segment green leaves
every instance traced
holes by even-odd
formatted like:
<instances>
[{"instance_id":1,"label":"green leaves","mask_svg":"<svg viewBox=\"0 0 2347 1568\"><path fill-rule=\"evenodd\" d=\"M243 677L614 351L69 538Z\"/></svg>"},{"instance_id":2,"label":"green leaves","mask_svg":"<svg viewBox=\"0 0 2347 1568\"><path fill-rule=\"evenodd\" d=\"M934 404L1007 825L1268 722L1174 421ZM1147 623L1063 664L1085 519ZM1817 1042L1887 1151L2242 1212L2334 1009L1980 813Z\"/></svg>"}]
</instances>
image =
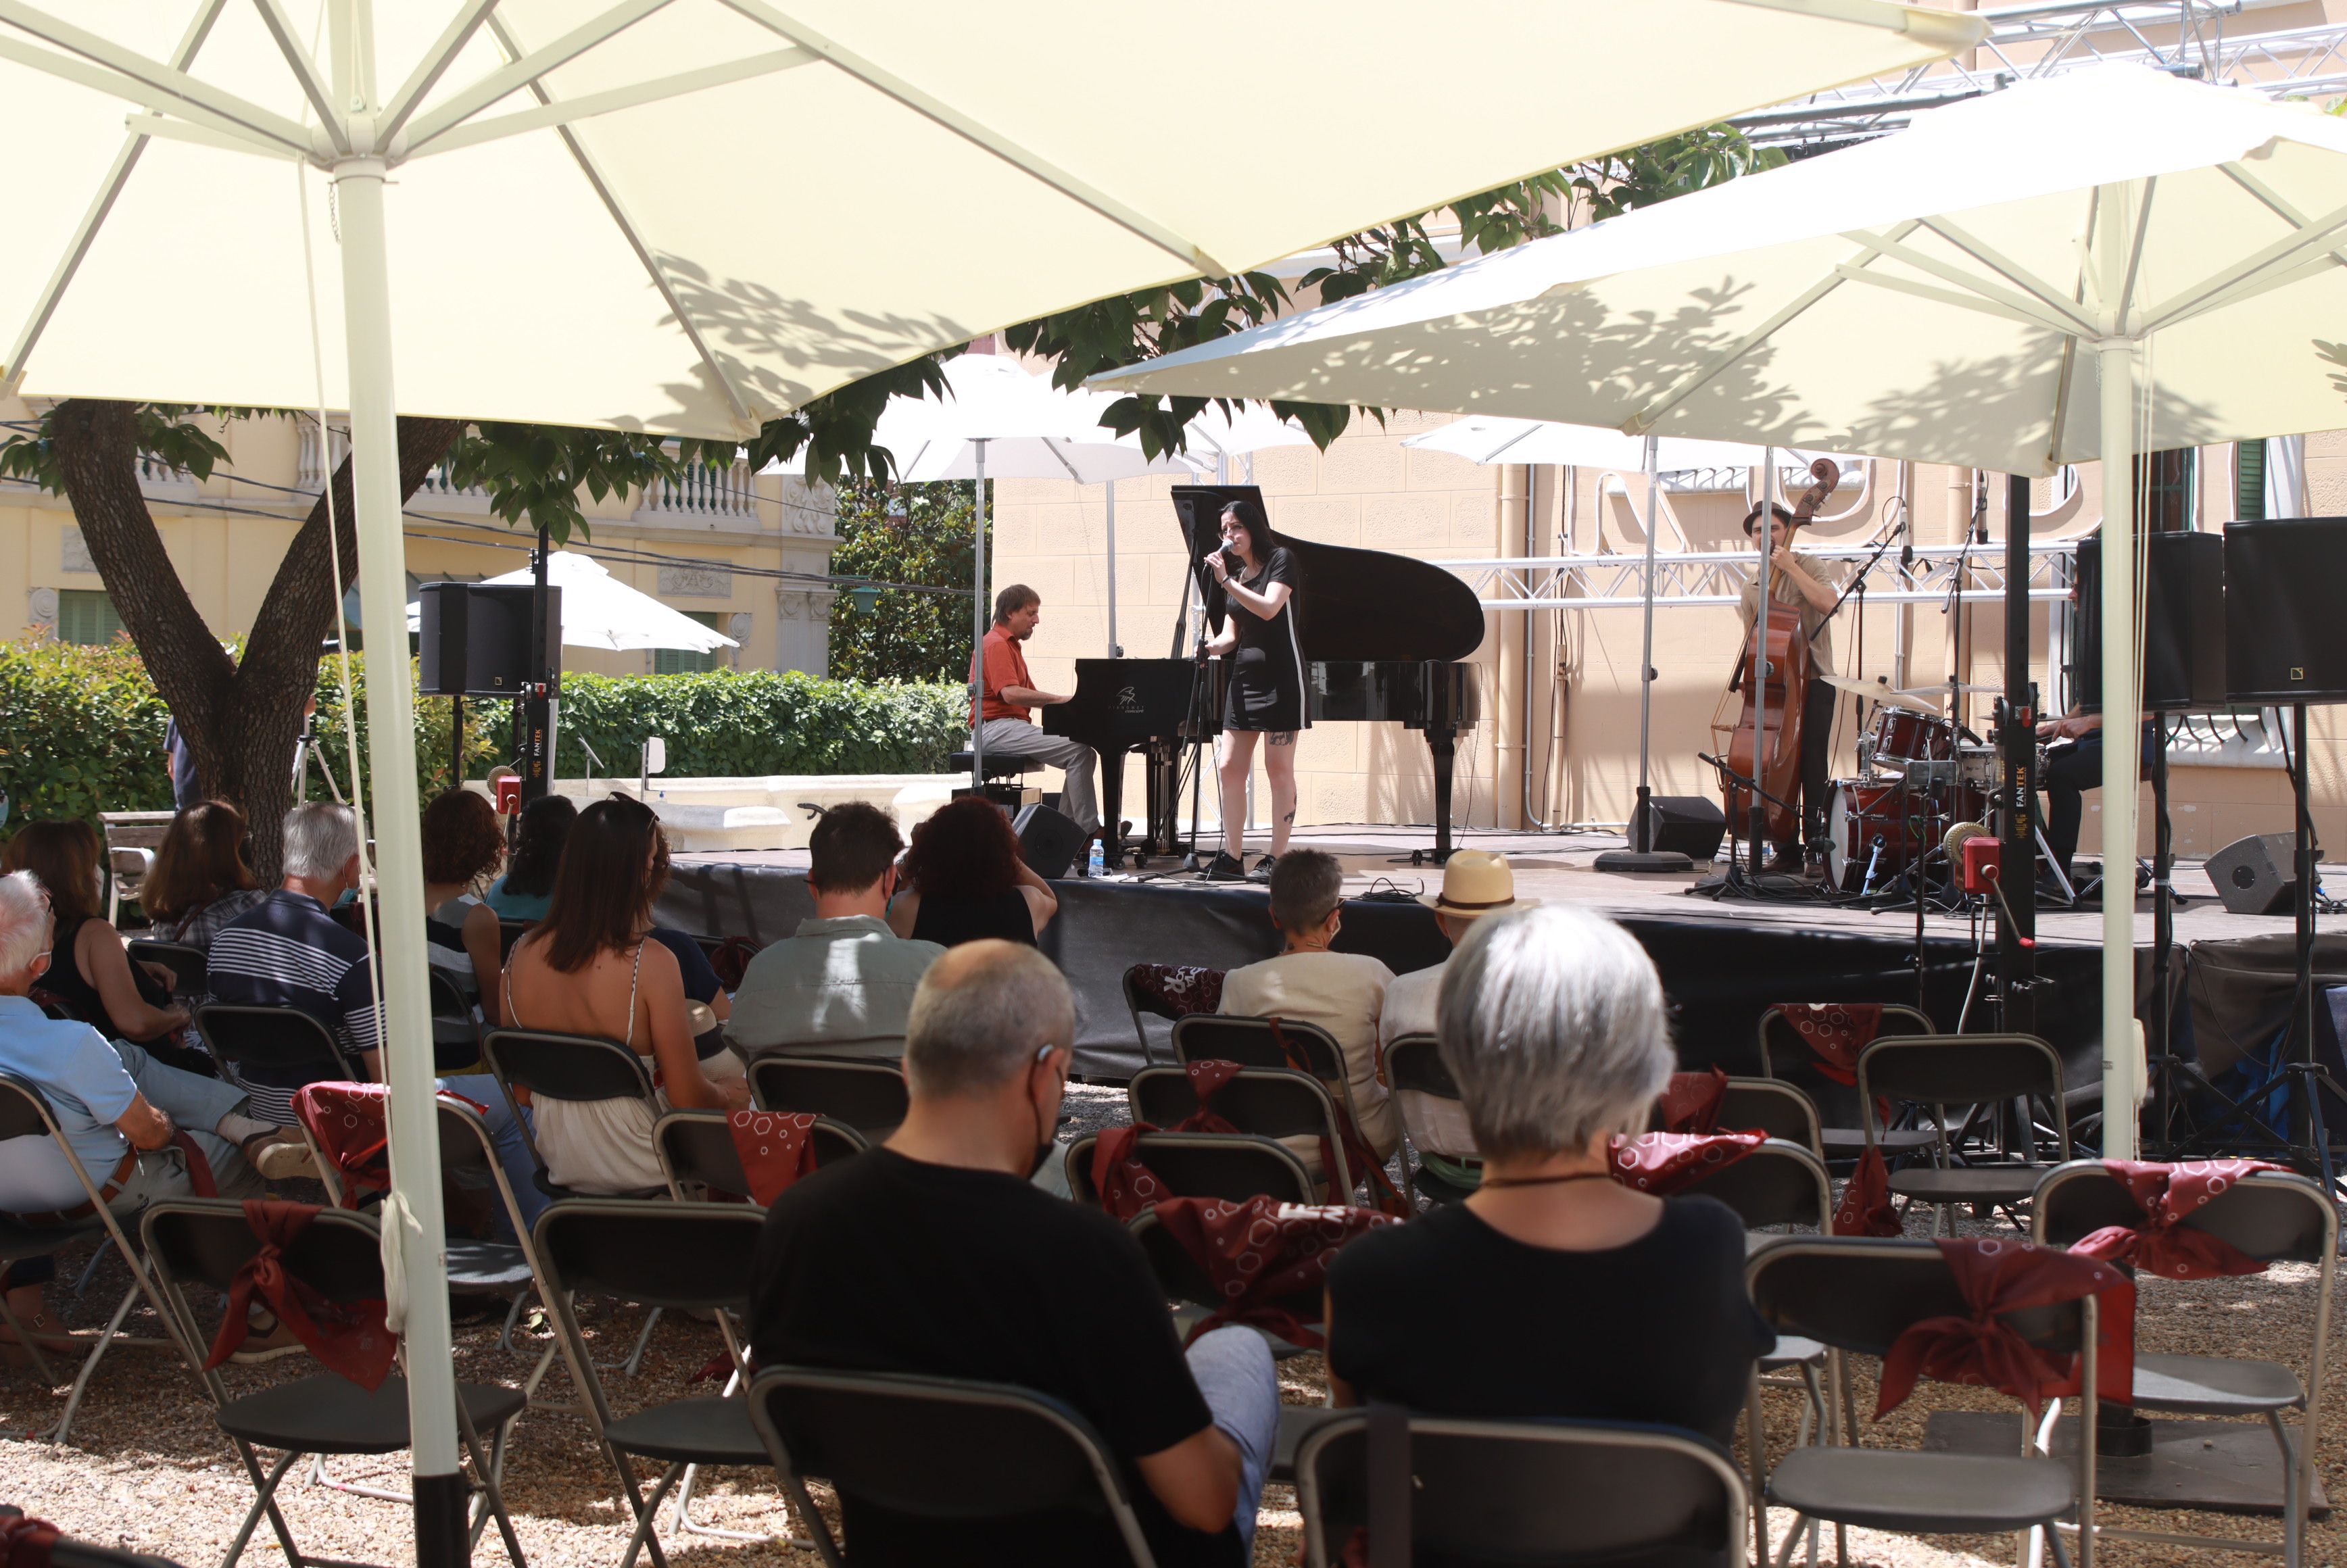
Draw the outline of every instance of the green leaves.
<instances>
[{"instance_id":1,"label":"green leaves","mask_svg":"<svg viewBox=\"0 0 2347 1568\"><path fill-rule=\"evenodd\" d=\"M889 487L867 480L841 487L837 525L842 542L830 561L835 577L870 579L874 587L844 591L833 604L828 658L833 674L854 679L958 682L968 671L971 655L974 504L970 484L958 482ZM959 592L917 592L887 584L924 585Z\"/></svg>"},{"instance_id":2,"label":"green leaves","mask_svg":"<svg viewBox=\"0 0 2347 1568\"><path fill-rule=\"evenodd\" d=\"M737 777L789 774L943 772L947 754L964 742L967 690L958 685L821 680L795 671L712 671L689 674L617 678L574 674L565 677L556 764L558 777L581 777L587 760L578 743L582 736L624 776L645 738L657 733L667 741L668 775Z\"/></svg>"},{"instance_id":3,"label":"green leaves","mask_svg":"<svg viewBox=\"0 0 2347 1568\"><path fill-rule=\"evenodd\" d=\"M217 464L226 460L229 453L211 432L188 416L201 414L216 425L228 420L251 417L267 411L248 408L142 404L135 405L138 450L169 468L187 471L200 480L209 478ZM53 410L44 411L34 432L15 431L0 439L0 477L32 482L51 494L62 494L64 488L49 431Z\"/></svg>"},{"instance_id":4,"label":"green leaves","mask_svg":"<svg viewBox=\"0 0 2347 1568\"><path fill-rule=\"evenodd\" d=\"M1568 180L1575 198L1586 202L1594 219L1604 220L1786 163L1786 154L1779 149L1755 149L1740 131L1723 123L1691 130L1574 167Z\"/></svg>"},{"instance_id":5,"label":"green leaves","mask_svg":"<svg viewBox=\"0 0 2347 1568\"><path fill-rule=\"evenodd\" d=\"M575 528L582 538L589 534L577 496L582 488L598 502L613 493L648 487L679 471L684 459L656 436L622 432L490 422L471 426L452 449L445 464L450 482L457 487L485 487L492 512L512 525L546 528L556 544L568 543Z\"/></svg>"},{"instance_id":6,"label":"green leaves","mask_svg":"<svg viewBox=\"0 0 2347 1568\"><path fill-rule=\"evenodd\" d=\"M0 732L0 786L10 796L12 825L38 818L87 818L105 810L169 809L173 804L162 742L169 715L126 637L102 646L68 645L41 637L0 646L0 712L8 716Z\"/></svg>"}]
</instances>

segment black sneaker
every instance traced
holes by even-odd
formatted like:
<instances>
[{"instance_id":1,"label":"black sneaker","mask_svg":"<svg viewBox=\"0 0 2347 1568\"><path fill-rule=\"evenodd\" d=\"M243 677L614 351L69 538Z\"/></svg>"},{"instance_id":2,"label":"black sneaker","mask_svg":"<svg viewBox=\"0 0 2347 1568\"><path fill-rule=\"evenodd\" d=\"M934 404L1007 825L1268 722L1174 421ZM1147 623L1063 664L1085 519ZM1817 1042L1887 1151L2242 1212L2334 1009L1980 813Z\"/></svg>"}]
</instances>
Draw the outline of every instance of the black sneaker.
<instances>
[{"instance_id":1,"label":"black sneaker","mask_svg":"<svg viewBox=\"0 0 2347 1568\"><path fill-rule=\"evenodd\" d=\"M1204 879L1211 882L1235 882L1246 880L1245 869L1243 862L1225 852L1218 852L1204 872Z\"/></svg>"},{"instance_id":2,"label":"black sneaker","mask_svg":"<svg viewBox=\"0 0 2347 1568\"><path fill-rule=\"evenodd\" d=\"M1247 881L1266 885L1270 880L1277 857L1266 853L1260 857L1247 876Z\"/></svg>"}]
</instances>

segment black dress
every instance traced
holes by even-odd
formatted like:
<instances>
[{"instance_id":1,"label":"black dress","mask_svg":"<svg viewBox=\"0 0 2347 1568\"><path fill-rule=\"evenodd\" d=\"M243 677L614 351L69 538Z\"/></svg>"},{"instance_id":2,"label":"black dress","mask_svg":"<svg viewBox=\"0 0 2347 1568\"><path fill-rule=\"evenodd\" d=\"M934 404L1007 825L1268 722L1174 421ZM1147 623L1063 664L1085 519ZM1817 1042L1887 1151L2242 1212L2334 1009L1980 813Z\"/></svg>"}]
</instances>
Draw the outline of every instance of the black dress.
<instances>
[{"instance_id":1,"label":"black dress","mask_svg":"<svg viewBox=\"0 0 2347 1568\"><path fill-rule=\"evenodd\" d=\"M1231 668L1223 721L1225 729L1276 733L1296 732L1306 727L1305 704L1306 676L1294 626L1295 592L1300 591L1300 571L1290 550L1276 546L1253 577L1238 579L1245 588L1259 592L1274 583L1288 584L1291 597L1268 621L1231 601L1227 610L1238 637L1231 656Z\"/></svg>"}]
</instances>

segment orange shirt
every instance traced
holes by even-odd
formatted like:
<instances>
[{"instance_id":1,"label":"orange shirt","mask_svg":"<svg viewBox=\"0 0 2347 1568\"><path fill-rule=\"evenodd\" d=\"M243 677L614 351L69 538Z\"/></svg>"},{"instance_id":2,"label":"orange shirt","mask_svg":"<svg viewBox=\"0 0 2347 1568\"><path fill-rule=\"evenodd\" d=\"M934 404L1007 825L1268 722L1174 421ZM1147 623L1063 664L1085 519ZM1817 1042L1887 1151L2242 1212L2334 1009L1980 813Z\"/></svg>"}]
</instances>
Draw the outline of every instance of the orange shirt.
<instances>
[{"instance_id":1,"label":"orange shirt","mask_svg":"<svg viewBox=\"0 0 2347 1568\"><path fill-rule=\"evenodd\" d=\"M1031 710L1002 701L1000 694L1005 687L1014 686L1032 691L1035 687L1024 661L1022 645L998 625L989 630L982 643L985 664L983 717L988 720L1007 719L1031 722Z\"/></svg>"}]
</instances>

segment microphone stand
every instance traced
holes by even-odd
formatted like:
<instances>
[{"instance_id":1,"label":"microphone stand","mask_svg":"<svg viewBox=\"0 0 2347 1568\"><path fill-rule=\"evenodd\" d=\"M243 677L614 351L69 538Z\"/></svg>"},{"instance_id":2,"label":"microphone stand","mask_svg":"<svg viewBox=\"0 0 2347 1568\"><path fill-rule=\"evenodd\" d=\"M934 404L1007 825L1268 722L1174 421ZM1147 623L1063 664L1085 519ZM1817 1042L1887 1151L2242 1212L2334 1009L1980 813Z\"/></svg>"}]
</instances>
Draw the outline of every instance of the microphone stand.
<instances>
[{"instance_id":1,"label":"microphone stand","mask_svg":"<svg viewBox=\"0 0 2347 1568\"><path fill-rule=\"evenodd\" d=\"M1655 605L1655 566L1658 517L1657 496L1658 439L1650 434L1644 444L1647 497L1644 575L1644 613L1641 665L1639 776L1627 849L1601 852L1594 865L1601 872L1656 873L1692 871L1692 857L1679 851L1658 851L1654 847L1649 768L1651 687L1657 675L1652 664Z\"/></svg>"}]
</instances>

